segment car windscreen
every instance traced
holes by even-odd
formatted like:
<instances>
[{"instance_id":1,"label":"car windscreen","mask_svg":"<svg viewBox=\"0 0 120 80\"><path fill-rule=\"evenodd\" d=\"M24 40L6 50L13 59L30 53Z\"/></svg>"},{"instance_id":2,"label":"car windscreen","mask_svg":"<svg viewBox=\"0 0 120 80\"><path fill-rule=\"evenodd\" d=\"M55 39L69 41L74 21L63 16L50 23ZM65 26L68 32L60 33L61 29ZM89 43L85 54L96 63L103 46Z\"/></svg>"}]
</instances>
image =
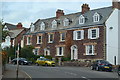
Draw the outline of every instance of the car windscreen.
<instances>
[{"instance_id":1,"label":"car windscreen","mask_svg":"<svg viewBox=\"0 0 120 80\"><path fill-rule=\"evenodd\" d=\"M107 64L111 64L107 61L101 61L101 63Z\"/></svg>"}]
</instances>

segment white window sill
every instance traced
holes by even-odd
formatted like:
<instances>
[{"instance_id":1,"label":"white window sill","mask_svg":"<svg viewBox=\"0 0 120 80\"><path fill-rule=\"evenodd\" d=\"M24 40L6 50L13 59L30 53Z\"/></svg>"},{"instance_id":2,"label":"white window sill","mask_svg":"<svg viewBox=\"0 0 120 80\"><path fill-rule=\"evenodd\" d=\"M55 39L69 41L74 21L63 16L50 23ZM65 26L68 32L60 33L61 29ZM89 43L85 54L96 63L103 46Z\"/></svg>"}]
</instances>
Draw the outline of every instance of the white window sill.
<instances>
[{"instance_id":1,"label":"white window sill","mask_svg":"<svg viewBox=\"0 0 120 80\"><path fill-rule=\"evenodd\" d=\"M35 43L38 44L43 44L41 43Z\"/></svg>"},{"instance_id":2,"label":"white window sill","mask_svg":"<svg viewBox=\"0 0 120 80\"><path fill-rule=\"evenodd\" d=\"M58 42L65 42L65 40L61 40Z\"/></svg>"},{"instance_id":3,"label":"white window sill","mask_svg":"<svg viewBox=\"0 0 120 80\"><path fill-rule=\"evenodd\" d=\"M31 45L31 43L29 44L25 44L27 45Z\"/></svg>"},{"instance_id":4,"label":"white window sill","mask_svg":"<svg viewBox=\"0 0 120 80\"><path fill-rule=\"evenodd\" d=\"M53 43L53 41L49 42L47 43Z\"/></svg>"},{"instance_id":5,"label":"white window sill","mask_svg":"<svg viewBox=\"0 0 120 80\"><path fill-rule=\"evenodd\" d=\"M96 55L94 54L84 54L87 56L92 55Z\"/></svg>"},{"instance_id":6,"label":"white window sill","mask_svg":"<svg viewBox=\"0 0 120 80\"><path fill-rule=\"evenodd\" d=\"M84 40L82 39L75 39L78 40Z\"/></svg>"},{"instance_id":7,"label":"white window sill","mask_svg":"<svg viewBox=\"0 0 120 80\"><path fill-rule=\"evenodd\" d=\"M79 23L81 25L85 23Z\"/></svg>"},{"instance_id":8,"label":"white window sill","mask_svg":"<svg viewBox=\"0 0 120 80\"><path fill-rule=\"evenodd\" d=\"M65 55L56 55L54 56L58 56L61 57Z\"/></svg>"},{"instance_id":9,"label":"white window sill","mask_svg":"<svg viewBox=\"0 0 120 80\"><path fill-rule=\"evenodd\" d=\"M98 39L98 37L94 37L96 38L88 38L91 39Z\"/></svg>"}]
</instances>

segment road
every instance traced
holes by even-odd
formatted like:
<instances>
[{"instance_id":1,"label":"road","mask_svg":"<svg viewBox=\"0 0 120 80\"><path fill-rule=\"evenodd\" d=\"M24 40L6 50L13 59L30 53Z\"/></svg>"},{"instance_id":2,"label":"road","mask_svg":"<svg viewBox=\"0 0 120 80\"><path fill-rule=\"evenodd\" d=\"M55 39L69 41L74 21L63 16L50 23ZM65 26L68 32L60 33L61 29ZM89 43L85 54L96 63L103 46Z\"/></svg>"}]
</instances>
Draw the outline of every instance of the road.
<instances>
[{"instance_id":1,"label":"road","mask_svg":"<svg viewBox=\"0 0 120 80\"><path fill-rule=\"evenodd\" d=\"M119 80L118 77L117 73L116 72L112 72L98 71L91 70L89 67L51 67L39 66L31 65L33 66L21 65L20 64L19 69L25 71L29 76L29 77L34 79L35 78L68 78L70 79L75 78L81 80L81 79L88 80L100 80L98 79L103 80L107 80L105 79L110 80ZM16 67L16 65L11 65L11 67Z\"/></svg>"}]
</instances>

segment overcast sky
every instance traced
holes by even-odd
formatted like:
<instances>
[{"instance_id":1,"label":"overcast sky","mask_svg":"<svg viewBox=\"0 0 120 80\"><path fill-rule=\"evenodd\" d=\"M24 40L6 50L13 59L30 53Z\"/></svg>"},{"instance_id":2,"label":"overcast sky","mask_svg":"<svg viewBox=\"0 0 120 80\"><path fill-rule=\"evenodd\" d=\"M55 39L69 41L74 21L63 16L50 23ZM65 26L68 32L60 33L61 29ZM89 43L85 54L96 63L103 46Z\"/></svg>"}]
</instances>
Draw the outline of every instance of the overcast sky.
<instances>
[{"instance_id":1,"label":"overcast sky","mask_svg":"<svg viewBox=\"0 0 120 80\"><path fill-rule=\"evenodd\" d=\"M110 0L105 2L101 2L101 0L98 1L100 2L94 2L91 0L87 1L77 0L59 0L61 1L55 0L53 0L49 1L51 0L37 1L33 2L34 0L31 2L30 0L28 1L23 1L25 2L17 1L19 2L9 1L10 2L6 1L0 2L0 7L2 7L2 13L0 13L0 18L2 18L4 22L11 23L16 25L19 22L21 22L24 26L25 27L29 28L30 27L30 23L33 22L33 23L37 21L39 19L43 19L53 17L55 17L55 14L57 9L61 9L64 10L64 13L67 14L79 12L81 11L81 6L84 2L85 3L89 4L90 8L91 9L95 9L105 7L111 6L112 5L112 1Z\"/></svg>"}]
</instances>

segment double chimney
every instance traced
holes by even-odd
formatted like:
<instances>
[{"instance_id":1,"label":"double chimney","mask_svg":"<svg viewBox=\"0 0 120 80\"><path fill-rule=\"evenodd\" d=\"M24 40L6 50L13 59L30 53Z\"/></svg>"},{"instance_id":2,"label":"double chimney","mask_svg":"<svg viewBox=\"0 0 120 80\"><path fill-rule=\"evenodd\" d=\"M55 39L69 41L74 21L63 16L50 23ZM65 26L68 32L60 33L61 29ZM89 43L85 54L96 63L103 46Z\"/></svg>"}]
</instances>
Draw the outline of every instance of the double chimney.
<instances>
[{"instance_id":1,"label":"double chimney","mask_svg":"<svg viewBox=\"0 0 120 80\"><path fill-rule=\"evenodd\" d=\"M116 8L120 10L120 1L118 0L113 0L112 3L112 7L115 8Z\"/></svg>"},{"instance_id":2,"label":"double chimney","mask_svg":"<svg viewBox=\"0 0 120 80\"><path fill-rule=\"evenodd\" d=\"M22 23L18 23L16 26L18 27L16 28L22 28Z\"/></svg>"},{"instance_id":3,"label":"double chimney","mask_svg":"<svg viewBox=\"0 0 120 80\"><path fill-rule=\"evenodd\" d=\"M90 8L88 4L83 4L81 7L81 13L83 14L90 10ZM116 8L120 10L120 1L118 0L112 0L112 7L115 8ZM59 17L64 15L64 14L63 10L58 9L56 12L56 18L60 18Z\"/></svg>"},{"instance_id":4,"label":"double chimney","mask_svg":"<svg viewBox=\"0 0 120 80\"><path fill-rule=\"evenodd\" d=\"M59 17L64 15L64 14L63 10L58 9L56 12L56 18L60 18Z\"/></svg>"},{"instance_id":5,"label":"double chimney","mask_svg":"<svg viewBox=\"0 0 120 80\"><path fill-rule=\"evenodd\" d=\"M88 11L90 10L90 8L88 4L84 4L80 7L82 8L82 12L81 10L82 14L83 14Z\"/></svg>"},{"instance_id":6,"label":"double chimney","mask_svg":"<svg viewBox=\"0 0 120 80\"><path fill-rule=\"evenodd\" d=\"M89 5L88 4L84 4L80 7L82 7L82 12L81 10L82 14L83 14L88 11L90 10ZM59 9L56 11L56 18L60 18L59 17L64 15L64 11Z\"/></svg>"}]
</instances>

